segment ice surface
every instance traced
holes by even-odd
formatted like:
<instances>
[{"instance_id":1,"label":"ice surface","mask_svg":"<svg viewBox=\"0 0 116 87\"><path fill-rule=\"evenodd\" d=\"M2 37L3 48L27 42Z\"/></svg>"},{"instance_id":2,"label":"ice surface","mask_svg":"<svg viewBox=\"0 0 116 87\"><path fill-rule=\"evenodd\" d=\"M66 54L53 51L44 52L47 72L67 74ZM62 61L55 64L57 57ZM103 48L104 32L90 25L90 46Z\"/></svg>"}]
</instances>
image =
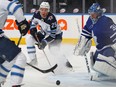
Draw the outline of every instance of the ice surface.
<instances>
[{"instance_id":1,"label":"ice surface","mask_svg":"<svg viewBox=\"0 0 116 87\"><path fill-rule=\"evenodd\" d=\"M79 57L73 55L73 53L74 45L69 45L63 44L61 48L63 53L64 53L64 55L71 63L73 65L73 69L68 69L64 68L63 70L66 71L65 73L61 74L56 74L50 73L44 74L28 66L26 66L26 70L24 80L22 84L25 84L21 87L114 87L116 86L116 80L111 80L113 81L107 80L90 81L90 74L88 74L86 65L85 58L80 56L77 56ZM50 68L50 67L47 61L46 60L45 56L41 50L37 50L38 63L38 67L42 69L45 69ZM51 57L49 51L46 47L45 51L52 65L56 63L51 60L53 60L52 55ZM11 87L10 84L10 76L8 76L8 80L7 78L5 85L2 87ZM28 57L27 54L26 50L26 46L24 45L21 46L21 47L26 56ZM59 80L61 81L61 84L58 86L56 85L56 81ZM93 47L92 46L91 51L95 51L95 47ZM88 58L88 62L89 60L89 54L87 56Z\"/></svg>"}]
</instances>

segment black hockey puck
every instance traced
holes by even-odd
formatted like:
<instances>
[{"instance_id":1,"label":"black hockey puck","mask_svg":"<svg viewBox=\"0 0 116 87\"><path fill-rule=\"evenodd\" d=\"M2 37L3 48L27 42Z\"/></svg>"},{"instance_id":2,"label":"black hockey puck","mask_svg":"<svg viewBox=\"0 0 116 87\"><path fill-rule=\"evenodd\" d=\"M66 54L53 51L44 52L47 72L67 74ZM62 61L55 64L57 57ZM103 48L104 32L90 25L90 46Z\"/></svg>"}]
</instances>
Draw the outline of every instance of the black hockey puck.
<instances>
[{"instance_id":1,"label":"black hockey puck","mask_svg":"<svg viewBox=\"0 0 116 87\"><path fill-rule=\"evenodd\" d=\"M60 85L60 80L57 80L56 83L56 85Z\"/></svg>"}]
</instances>

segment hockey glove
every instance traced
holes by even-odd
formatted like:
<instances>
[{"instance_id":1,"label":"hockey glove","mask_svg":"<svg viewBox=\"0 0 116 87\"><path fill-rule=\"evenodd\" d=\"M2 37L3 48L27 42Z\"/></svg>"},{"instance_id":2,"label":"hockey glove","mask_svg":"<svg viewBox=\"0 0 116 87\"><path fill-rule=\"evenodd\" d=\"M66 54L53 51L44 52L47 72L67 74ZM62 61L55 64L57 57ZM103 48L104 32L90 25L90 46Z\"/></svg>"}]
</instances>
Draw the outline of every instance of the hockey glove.
<instances>
[{"instance_id":1,"label":"hockey glove","mask_svg":"<svg viewBox=\"0 0 116 87\"><path fill-rule=\"evenodd\" d=\"M36 27L31 29L30 28L30 33L34 38L35 40L36 38L35 34L36 35L37 34L37 30Z\"/></svg>"},{"instance_id":2,"label":"hockey glove","mask_svg":"<svg viewBox=\"0 0 116 87\"><path fill-rule=\"evenodd\" d=\"M46 47L47 43L47 42L44 38L39 45L39 49L42 50Z\"/></svg>"},{"instance_id":3,"label":"hockey glove","mask_svg":"<svg viewBox=\"0 0 116 87\"><path fill-rule=\"evenodd\" d=\"M30 26L26 19L21 22L19 24L16 19L16 23L21 34L24 36L26 35L30 27Z\"/></svg>"}]
</instances>

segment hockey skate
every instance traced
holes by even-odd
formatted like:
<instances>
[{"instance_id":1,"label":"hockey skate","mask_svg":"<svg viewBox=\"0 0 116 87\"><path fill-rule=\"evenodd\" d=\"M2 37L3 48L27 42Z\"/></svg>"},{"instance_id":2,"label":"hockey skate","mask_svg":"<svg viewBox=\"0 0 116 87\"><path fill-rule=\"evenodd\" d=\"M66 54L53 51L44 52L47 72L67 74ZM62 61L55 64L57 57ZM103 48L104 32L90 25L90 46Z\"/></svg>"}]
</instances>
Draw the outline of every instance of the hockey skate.
<instances>
[{"instance_id":1,"label":"hockey skate","mask_svg":"<svg viewBox=\"0 0 116 87\"><path fill-rule=\"evenodd\" d=\"M11 86L14 87L21 87L21 85L14 85L16 86Z\"/></svg>"},{"instance_id":2,"label":"hockey skate","mask_svg":"<svg viewBox=\"0 0 116 87\"><path fill-rule=\"evenodd\" d=\"M68 68L72 68L72 66L68 60L66 63L66 65Z\"/></svg>"},{"instance_id":3,"label":"hockey skate","mask_svg":"<svg viewBox=\"0 0 116 87\"><path fill-rule=\"evenodd\" d=\"M2 81L1 83L0 81L0 87L2 87L2 85L4 85L6 81Z\"/></svg>"}]
</instances>

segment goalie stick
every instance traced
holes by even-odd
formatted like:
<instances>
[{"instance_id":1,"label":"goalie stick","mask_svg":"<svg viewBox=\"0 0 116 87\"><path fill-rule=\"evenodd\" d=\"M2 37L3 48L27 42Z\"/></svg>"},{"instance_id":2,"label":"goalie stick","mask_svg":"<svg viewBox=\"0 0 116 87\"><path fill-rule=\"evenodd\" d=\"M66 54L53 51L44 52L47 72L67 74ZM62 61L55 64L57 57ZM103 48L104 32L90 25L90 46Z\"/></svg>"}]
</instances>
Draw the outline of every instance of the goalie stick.
<instances>
[{"instance_id":1,"label":"goalie stick","mask_svg":"<svg viewBox=\"0 0 116 87\"><path fill-rule=\"evenodd\" d=\"M32 65L28 63L26 64L37 70L43 73L46 73L53 72L54 68L55 70L57 66L57 64L52 67L49 69L45 70L39 69L39 68ZM18 47L20 43L23 35L21 33L21 35L18 41L17 45Z\"/></svg>"},{"instance_id":2,"label":"goalie stick","mask_svg":"<svg viewBox=\"0 0 116 87\"><path fill-rule=\"evenodd\" d=\"M84 56L85 57L86 65L88 73L90 73L90 69L87 57L86 53Z\"/></svg>"}]
</instances>

